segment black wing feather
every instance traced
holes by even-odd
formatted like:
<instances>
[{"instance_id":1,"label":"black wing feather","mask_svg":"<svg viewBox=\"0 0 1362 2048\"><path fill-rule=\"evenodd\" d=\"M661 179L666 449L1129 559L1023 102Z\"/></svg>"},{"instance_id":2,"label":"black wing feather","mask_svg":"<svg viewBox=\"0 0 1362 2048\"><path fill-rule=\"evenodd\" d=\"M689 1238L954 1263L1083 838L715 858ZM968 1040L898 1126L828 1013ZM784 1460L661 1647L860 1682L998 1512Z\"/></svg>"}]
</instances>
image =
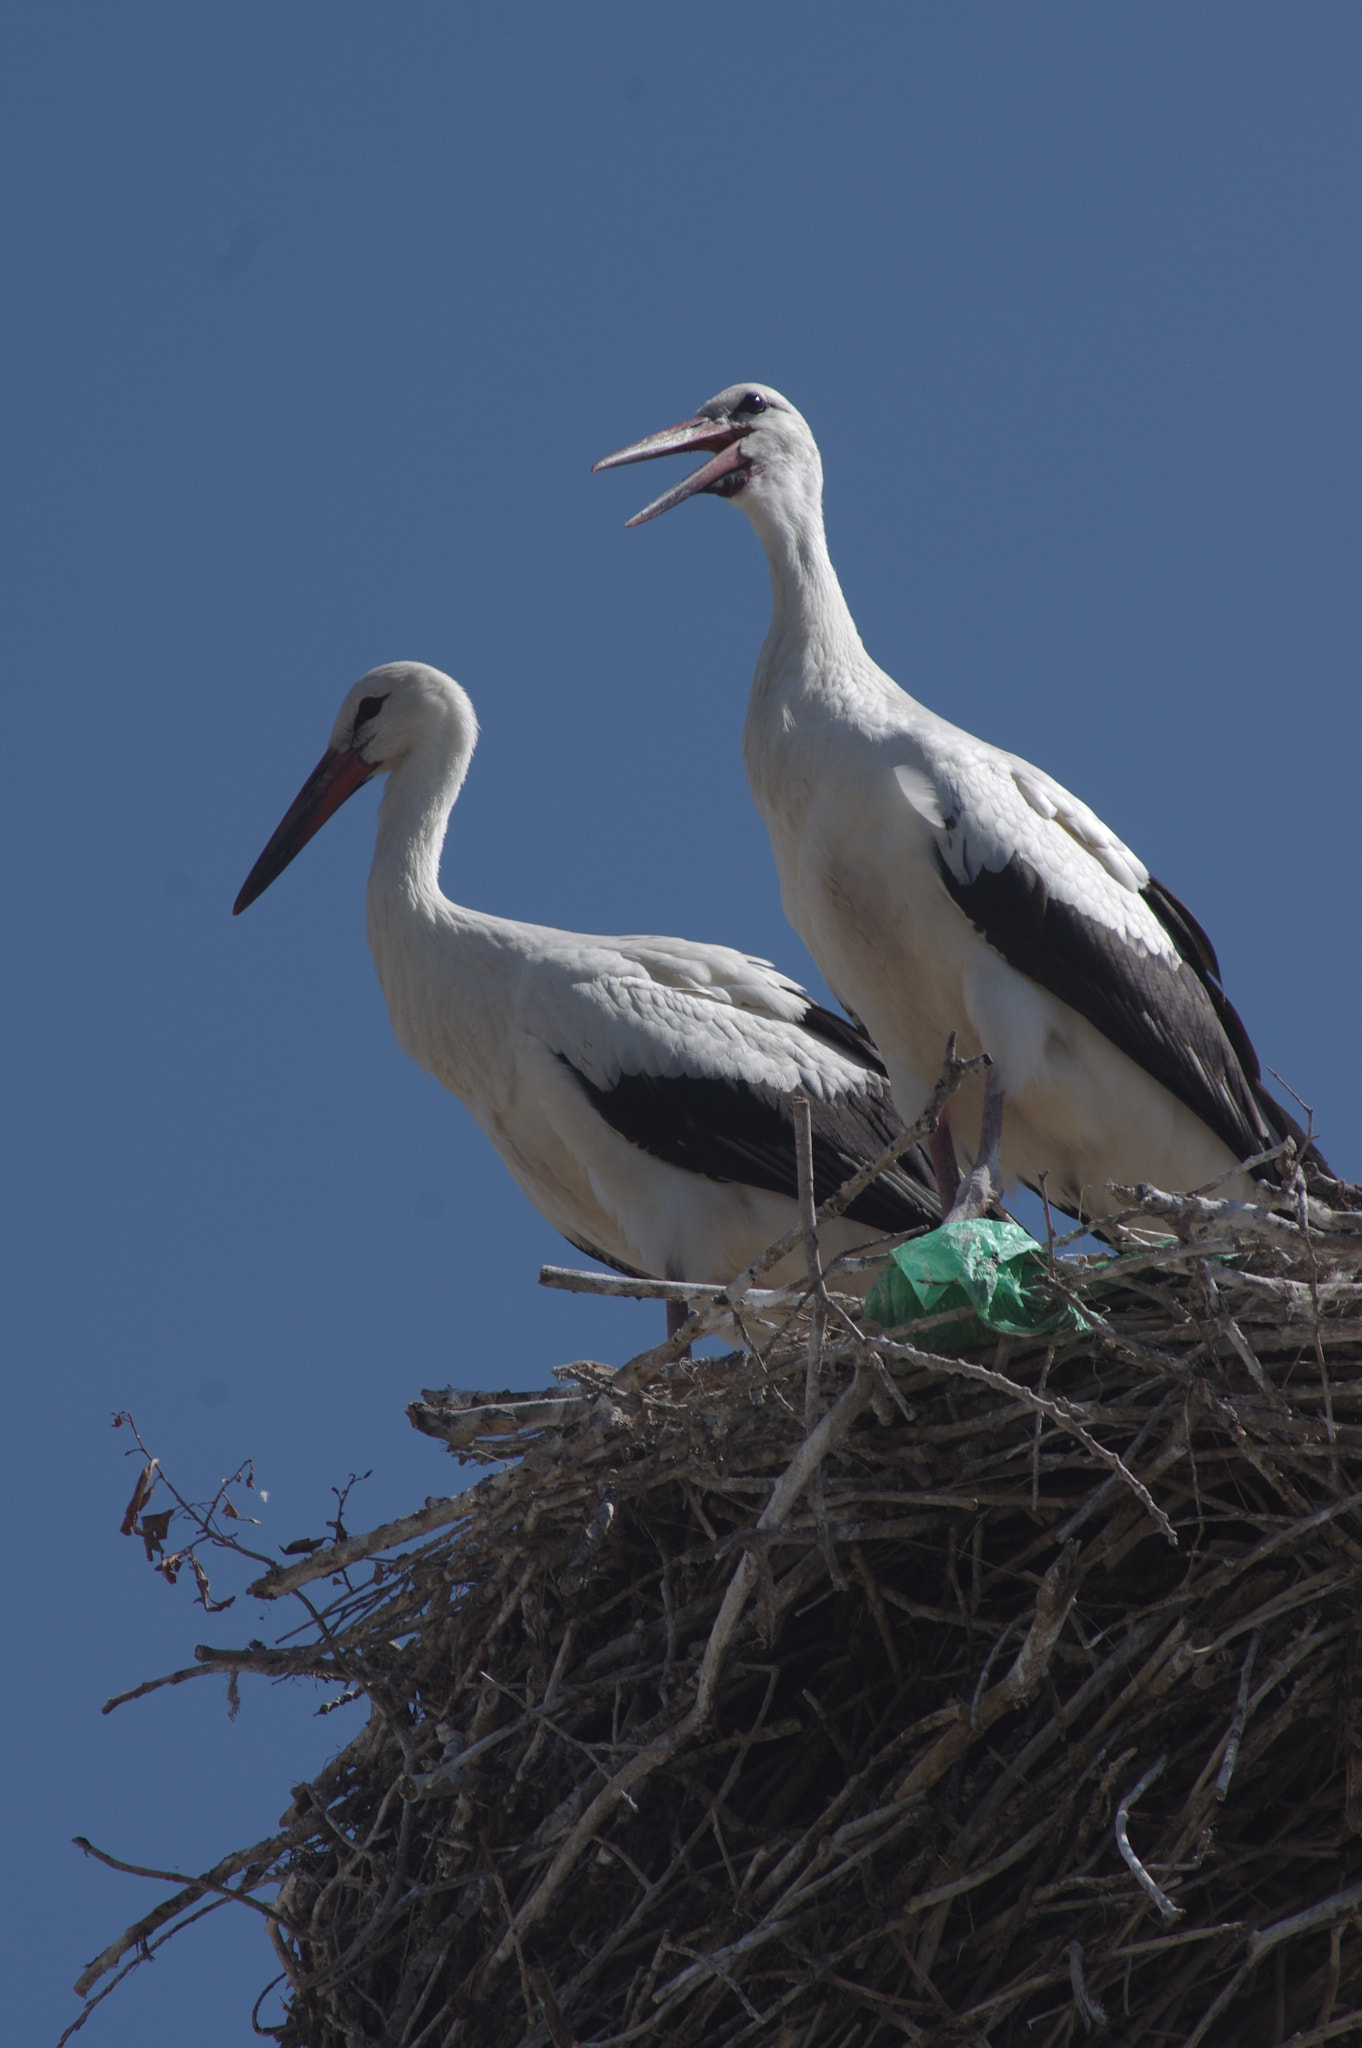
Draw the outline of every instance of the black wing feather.
<instances>
[{"instance_id":1,"label":"black wing feather","mask_svg":"<svg viewBox=\"0 0 1362 2048\"><path fill-rule=\"evenodd\" d=\"M1197 921L1155 882L1143 894L1178 949L1177 963L1149 953L1050 894L1037 870L1015 855L1001 870L983 869L968 883L959 880L937 853L945 887L979 933L1014 967L1070 1006L1203 1120L1242 1159L1273 1141L1256 1056L1241 1022L1220 989L1214 951ZM1273 1103L1272 1120L1284 1132L1290 1123Z\"/></svg>"},{"instance_id":2,"label":"black wing feather","mask_svg":"<svg viewBox=\"0 0 1362 2048\"><path fill-rule=\"evenodd\" d=\"M572 1236L564 1231L565 1241L587 1256L609 1267L624 1276L637 1279L646 1279L654 1276L646 1275L643 1271L600 1249L585 1238Z\"/></svg>"},{"instance_id":3,"label":"black wing feather","mask_svg":"<svg viewBox=\"0 0 1362 2048\"><path fill-rule=\"evenodd\" d=\"M719 1077L624 1074L609 1088L599 1088L574 1068L580 1083L602 1119L627 1140L662 1161L717 1182L740 1183L797 1199L793 1115L789 1097L781 1092ZM867 1089L829 1101L810 1098L815 1199L821 1203L904 1130L886 1090ZM863 1192L847 1211L852 1219L884 1232L899 1232L940 1222L940 1209L930 1168L917 1147Z\"/></svg>"},{"instance_id":4,"label":"black wing feather","mask_svg":"<svg viewBox=\"0 0 1362 2048\"><path fill-rule=\"evenodd\" d=\"M887 1078L887 1071L873 1042L860 1024L810 1001L799 1021L802 1029L879 1076Z\"/></svg>"},{"instance_id":5,"label":"black wing feather","mask_svg":"<svg viewBox=\"0 0 1362 2048\"><path fill-rule=\"evenodd\" d=\"M1167 888L1152 877L1142 895L1204 987L1266 1125L1275 1141L1289 1135L1321 1173L1330 1174L1330 1169L1297 1120L1264 1086L1258 1057L1240 1015L1223 991L1218 960L1211 942L1194 916Z\"/></svg>"}]
</instances>

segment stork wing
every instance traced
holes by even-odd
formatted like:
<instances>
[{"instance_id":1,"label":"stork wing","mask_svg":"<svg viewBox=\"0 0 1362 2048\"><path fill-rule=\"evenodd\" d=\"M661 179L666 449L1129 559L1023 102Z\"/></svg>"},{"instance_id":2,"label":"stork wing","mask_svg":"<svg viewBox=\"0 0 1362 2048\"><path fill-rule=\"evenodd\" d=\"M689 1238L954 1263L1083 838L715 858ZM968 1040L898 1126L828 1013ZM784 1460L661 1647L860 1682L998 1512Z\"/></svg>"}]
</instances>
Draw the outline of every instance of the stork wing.
<instances>
[{"instance_id":1,"label":"stork wing","mask_svg":"<svg viewBox=\"0 0 1362 2048\"><path fill-rule=\"evenodd\" d=\"M790 1097L734 1082L695 1076L663 1077L642 1073L621 1076L613 1088L602 1090L578 1075L599 1115L624 1138L661 1160L719 1182L735 1182L798 1198L794 1126ZM811 1101L814 1196L821 1204L900 1134L903 1128L886 1093L879 1097L840 1097L831 1102ZM846 1213L855 1221L888 1234L939 1223L940 1206L920 1155L913 1154L881 1176L852 1203Z\"/></svg>"},{"instance_id":2,"label":"stork wing","mask_svg":"<svg viewBox=\"0 0 1362 2048\"><path fill-rule=\"evenodd\" d=\"M1242 1023L1222 991L1214 949L1196 921L1086 806L1029 763L974 743L970 749L941 748L895 772L905 797L932 824L941 883L975 929L1009 964L1067 1004L1194 1112L1242 1159L1261 1148L1292 1123L1262 1088L1258 1061ZM932 790L936 819L930 818L918 779Z\"/></svg>"},{"instance_id":3,"label":"stork wing","mask_svg":"<svg viewBox=\"0 0 1362 2048\"><path fill-rule=\"evenodd\" d=\"M723 947L676 939L629 937L610 942L656 983L689 991L766 1018L793 1023L851 1059L855 1065L887 1074L878 1051L862 1024L852 1016L831 1011L813 1001L802 986L785 976L768 961Z\"/></svg>"},{"instance_id":4,"label":"stork wing","mask_svg":"<svg viewBox=\"0 0 1362 2048\"><path fill-rule=\"evenodd\" d=\"M875 1049L853 1025L812 1003L804 992L763 963L731 953L732 975L704 981L700 962L679 958L682 942L666 942L665 977L654 972L657 941L602 941L617 952L612 968L598 954L589 974L575 976L571 1002L556 1002L552 1029L543 1018L537 1028L559 1059L572 1069L599 1116L619 1134L656 1158L716 1181L740 1183L797 1198L792 1093L801 1087L810 1099L815 1196L821 1203L903 1131ZM936 1223L940 1214L933 1176L917 1150L869 1187L847 1213L869 1227L896 1232ZM694 948L713 968L726 949Z\"/></svg>"}]
</instances>

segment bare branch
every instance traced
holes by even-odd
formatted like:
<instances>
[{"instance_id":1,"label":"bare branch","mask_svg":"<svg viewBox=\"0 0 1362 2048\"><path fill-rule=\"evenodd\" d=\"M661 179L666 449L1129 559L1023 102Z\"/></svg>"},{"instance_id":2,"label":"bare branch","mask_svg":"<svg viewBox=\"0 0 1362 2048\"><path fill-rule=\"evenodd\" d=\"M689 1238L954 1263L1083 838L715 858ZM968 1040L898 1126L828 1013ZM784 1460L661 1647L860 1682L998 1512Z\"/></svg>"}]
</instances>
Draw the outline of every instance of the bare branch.
<instances>
[{"instance_id":1,"label":"bare branch","mask_svg":"<svg viewBox=\"0 0 1362 2048\"><path fill-rule=\"evenodd\" d=\"M1182 1917L1184 1910L1173 1903L1152 1878L1130 1844L1128 1833L1129 1812L1148 1787L1159 1778L1166 1766L1166 1757L1160 1756L1122 1800L1115 1819L1115 1835L1118 1849L1135 1878L1153 1901L1165 1919L1171 1921Z\"/></svg>"}]
</instances>

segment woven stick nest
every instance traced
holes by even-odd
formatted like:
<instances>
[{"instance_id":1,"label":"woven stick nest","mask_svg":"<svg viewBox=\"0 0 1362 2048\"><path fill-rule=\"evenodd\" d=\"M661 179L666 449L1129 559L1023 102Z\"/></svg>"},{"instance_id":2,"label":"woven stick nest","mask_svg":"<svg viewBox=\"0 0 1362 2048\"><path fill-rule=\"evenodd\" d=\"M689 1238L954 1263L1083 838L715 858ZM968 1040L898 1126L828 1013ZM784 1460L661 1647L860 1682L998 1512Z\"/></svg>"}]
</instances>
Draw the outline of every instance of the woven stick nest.
<instances>
[{"instance_id":1,"label":"woven stick nest","mask_svg":"<svg viewBox=\"0 0 1362 2048\"><path fill-rule=\"evenodd\" d=\"M857 2048L898 2041L1048 2048L1072 2041L1323 2044L1362 2032L1362 1216L1356 1189L1294 1186L1262 1208L1140 1191L1129 1216L1169 1240L1054 1266L1056 1292L1087 1305L1086 1333L962 1344L958 1316L881 1336L835 1290L728 1297L694 1288L688 1329L618 1372L579 1361L543 1396L429 1393L409 1411L418 1427L497 1469L466 1493L268 1575L252 1590L313 1603L290 1648L199 1649L197 1667L307 1676L368 1695L368 1724L313 1783L297 1787L279 1832L184 1887L89 1967L84 1992L218 1899L241 1894L266 1911L279 1962L284 2048L614 2048L625 2043ZM736 1328L741 1347L723 1358L680 1355L688 1333Z\"/></svg>"}]
</instances>

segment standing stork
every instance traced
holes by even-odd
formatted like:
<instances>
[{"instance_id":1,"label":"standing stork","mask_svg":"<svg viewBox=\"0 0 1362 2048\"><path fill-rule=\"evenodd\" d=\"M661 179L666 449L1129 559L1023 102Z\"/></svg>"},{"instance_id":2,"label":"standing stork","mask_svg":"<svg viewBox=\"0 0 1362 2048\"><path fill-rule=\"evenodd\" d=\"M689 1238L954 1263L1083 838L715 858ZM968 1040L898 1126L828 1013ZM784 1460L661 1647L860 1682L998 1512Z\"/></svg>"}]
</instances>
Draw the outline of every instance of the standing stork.
<instances>
[{"instance_id":1,"label":"standing stork","mask_svg":"<svg viewBox=\"0 0 1362 2048\"><path fill-rule=\"evenodd\" d=\"M665 937L592 937L485 915L450 903L439 887L439 863L449 817L469 766L479 730L469 697L453 679L422 663L400 662L371 670L345 696L326 752L272 836L235 901L235 914L252 904L345 800L375 775L387 775L367 896L368 938L394 1032L403 1050L467 1106L534 1207L578 1249L633 1276L725 1283L799 1220L792 1094L802 1087L811 1103L815 1199L823 1200L902 1134L883 1067L867 1038L764 962L727 948ZM822 1230L827 1256L939 1221L940 1210L927 1161L911 1152ZM803 1268L794 1257L773 1274L777 1284Z\"/></svg>"},{"instance_id":2,"label":"standing stork","mask_svg":"<svg viewBox=\"0 0 1362 2048\"><path fill-rule=\"evenodd\" d=\"M1300 1129L1265 1089L1250 1038L1222 988L1215 952L1197 921L1090 809L1040 770L950 724L898 688L865 651L829 558L822 519L822 460L807 422L781 394L761 384L735 384L684 421L604 458L598 470L691 450L709 459L627 524L648 521L698 492L730 497L748 514L766 549L773 594L772 620L756 666L743 739L749 781L771 836L786 911L835 993L878 1043L904 1115L924 1102L944 1038L958 1028L962 1052L987 1051L993 1062L985 1081L971 1084L982 1133L971 1179L959 1193L956 1145L945 1122L932 1153L944 1201L972 1214L1002 1180L1039 1184L1075 1215L1096 1219L1118 1207L1109 1181L1195 1188ZM1247 1194L1249 1175L1231 1181L1231 1193Z\"/></svg>"}]
</instances>

